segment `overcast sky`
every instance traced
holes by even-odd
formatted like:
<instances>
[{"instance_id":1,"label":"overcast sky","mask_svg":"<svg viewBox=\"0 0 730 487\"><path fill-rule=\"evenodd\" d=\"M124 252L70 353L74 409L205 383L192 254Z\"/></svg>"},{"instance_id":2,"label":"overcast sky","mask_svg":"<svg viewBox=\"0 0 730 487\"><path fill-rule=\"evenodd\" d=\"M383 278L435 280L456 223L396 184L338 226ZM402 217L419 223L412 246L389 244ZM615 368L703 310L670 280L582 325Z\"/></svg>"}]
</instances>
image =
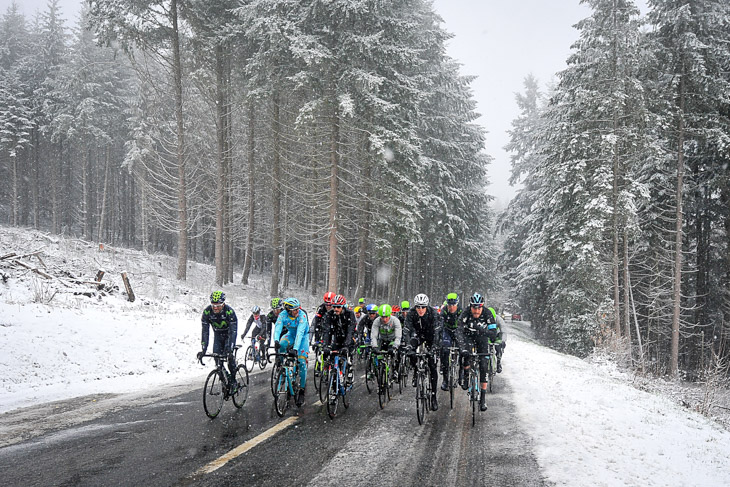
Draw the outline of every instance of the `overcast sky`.
<instances>
[{"instance_id":1,"label":"overcast sky","mask_svg":"<svg viewBox=\"0 0 730 487\"><path fill-rule=\"evenodd\" d=\"M489 169L490 184L488 190L503 205L514 196L516 189L508 185L510 166L509 155L502 149L508 142L507 130L511 128L511 122L518 114L514 94L523 91L523 79L532 72L544 88L557 72L565 68L565 62L570 52L570 47L579 36L573 25L590 14L590 10L576 0L434 0L435 9L443 17L445 29L455 35L448 45L449 55L462 63L462 74L479 76L472 85L481 118L477 121L488 130L485 151L495 159ZM18 5L29 18L37 9L45 9L48 0L19 0ZM69 20L77 17L82 0L60 0L64 17ZM0 0L3 14L12 0ZM637 4L644 10L645 0L638 0Z\"/></svg>"}]
</instances>

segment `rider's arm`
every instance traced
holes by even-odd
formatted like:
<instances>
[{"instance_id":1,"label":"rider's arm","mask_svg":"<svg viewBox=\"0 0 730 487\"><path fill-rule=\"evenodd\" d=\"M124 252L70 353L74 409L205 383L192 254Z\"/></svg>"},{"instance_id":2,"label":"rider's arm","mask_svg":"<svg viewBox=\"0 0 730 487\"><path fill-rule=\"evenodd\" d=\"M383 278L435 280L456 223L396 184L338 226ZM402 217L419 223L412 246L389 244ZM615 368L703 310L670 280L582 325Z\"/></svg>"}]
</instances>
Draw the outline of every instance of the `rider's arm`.
<instances>
[{"instance_id":1,"label":"rider's arm","mask_svg":"<svg viewBox=\"0 0 730 487\"><path fill-rule=\"evenodd\" d=\"M377 348L379 340L379 330L380 318L376 318L372 323L370 327L370 332L371 346Z\"/></svg>"},{"instance_id":2,"label":"rider's arm","mask_svg":"<svg viewBox=\"0 0 730 487\"><path fill-rule=\"evenodd\" d=\"M251 314L248 320L244 331L241 336L244 340L247 335L249 330L254 320L253 314Z\"/></svg>"},{"instance_id":3,"label":"rider's arm","mask_svg":"<svg viewBox=\"0 0 730 487\"><path fill-rule=\"evenodd\" d=\"M228 340L229 338L228 346L229 350L233 350L234 346L236 345L237 335L237 329L238 322L236 314L234 310L229 307L226 318L229 324L229 329Z\"/></svg>"},{"instance_id":4,"label":"rider's arm","mask_svg":"<svg viewBox=\"0 0 730 487\"><path fill-rule=\"evenodd\" d=\"M207 351L207 347L209 342L209 327L210 329L209 314L210 312L207 308L203 313L201 318L202 326L202 333L201 342L203 354Z\"/></svg>"},{"instance_id":5,"label":"rider's arm","mask_svg":"<svg viewBox=\"0 0 730 487\"><path fill-rule=\"evenodd\" d=\"M306 312L302 309L299 314L296 320L298 322L296 328L297 330L296 337L294 341L294 347L299 353L307 347L308 347L309 333L309 324Z\"/></svg>"}]
</instances>

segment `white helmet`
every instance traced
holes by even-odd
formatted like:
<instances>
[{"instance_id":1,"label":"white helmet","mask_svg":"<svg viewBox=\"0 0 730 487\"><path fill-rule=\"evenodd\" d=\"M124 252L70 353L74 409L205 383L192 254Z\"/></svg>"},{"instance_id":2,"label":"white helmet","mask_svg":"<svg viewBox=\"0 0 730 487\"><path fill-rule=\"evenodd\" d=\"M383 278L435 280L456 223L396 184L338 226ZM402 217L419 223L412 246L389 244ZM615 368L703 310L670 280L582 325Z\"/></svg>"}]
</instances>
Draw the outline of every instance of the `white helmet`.
<instances>
[{"instance_id":1,"label":"white helmet","mask_svg":"<svg viewBox=\"0 0 730 487\"><path fill-rule=\"evenodd\" d=\"M425 306L429 305L429 299L427 295L422 293L417 295L416 295L414 299L414 305L417 306Z\"/></svg>"}]
</instances>

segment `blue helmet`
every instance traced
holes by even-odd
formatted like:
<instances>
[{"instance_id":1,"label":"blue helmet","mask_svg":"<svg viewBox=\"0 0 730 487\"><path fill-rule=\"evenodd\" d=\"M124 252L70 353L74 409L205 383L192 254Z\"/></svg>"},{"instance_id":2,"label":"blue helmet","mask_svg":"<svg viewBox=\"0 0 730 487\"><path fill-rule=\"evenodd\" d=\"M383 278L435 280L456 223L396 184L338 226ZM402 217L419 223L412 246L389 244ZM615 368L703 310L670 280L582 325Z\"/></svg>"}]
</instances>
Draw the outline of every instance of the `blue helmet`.
<instances>
[{"instance_id":1,"label":"blue helmet","mask_svg":"<svg viewBox=\"0 0 730 487\"><path fill-rule=\"evenodd\" d=\"M260 306L254 305L251 309L252 314L260 314L261 310Z\"/></svg>"},{"instance_id":2,"label":"blue helmet","mask_svg":"<svg viewBox=\"0 0 730 487\"><path fill-rule=\"evenodd\" d=\"M291 297L290 298L286 298L283 302L283 306L286 310L299 309L301 306L300 302L297 298Z\"/></svg>"},{"instance_id":3,"label":"blue helmet","mask_svg":"<svg viewBox=\"0 0 730 487\"><path fill-rule=\"evenodd\" d=\"M366 306L366 309L368 313L377 313L378 311L378 306L375 304L371 303Z\"/></svg>"},{"instance_id":4,"label":"blue helmet","mask_svg":"<svg viewBox=\"0 0 730 487\"><path fill-rule=\"evenodd\" d=\"M479 307L483 307L484 305L484 298L481 294L477 293L475 293L471 296L470 301L470 306Z\"/></svg>"}]
</instances>

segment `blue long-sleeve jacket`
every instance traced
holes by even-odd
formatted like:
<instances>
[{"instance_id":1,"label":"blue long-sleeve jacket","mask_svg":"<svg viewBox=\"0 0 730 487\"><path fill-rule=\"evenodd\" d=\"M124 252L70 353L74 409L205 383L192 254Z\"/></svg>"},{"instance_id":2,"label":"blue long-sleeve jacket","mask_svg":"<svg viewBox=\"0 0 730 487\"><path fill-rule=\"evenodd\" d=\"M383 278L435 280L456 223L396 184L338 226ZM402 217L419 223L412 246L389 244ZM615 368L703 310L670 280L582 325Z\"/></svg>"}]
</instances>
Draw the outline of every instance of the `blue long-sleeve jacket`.
<instances>
[{"instance_id":1,"label":"blue long-sleeve jacket","mask_svg":"<svg viewBox=\"0 0 730 487\"><path fill-rule=\"evenodd\" d=\"M301 308L296 319L292 318L286 310L280 312L275 325L274 333L274 337L279 337L283 328L287 327L289 337L294 333L293 347L300 353L308 353L309 349L309 327L308 316L304 310Z\"/></svg>"},{"instance_id":2,"label":"blue long-sleeve jacket","mask_svg":"<svg viewBox=\"0 0 730 487\"><path fill-rule=\"evenodd\" d=\"M210 304L205 308L202 315L202 338L201 342L203 354L207 351L209 340L209 330L211 326L216 334L223 334L227 335L227 340L226 345L228 349L232 349L236 342L237 326L238 322L236 314L232 308L226 304L220 313L214 313Z\"/></svg>"}]
</instances>

